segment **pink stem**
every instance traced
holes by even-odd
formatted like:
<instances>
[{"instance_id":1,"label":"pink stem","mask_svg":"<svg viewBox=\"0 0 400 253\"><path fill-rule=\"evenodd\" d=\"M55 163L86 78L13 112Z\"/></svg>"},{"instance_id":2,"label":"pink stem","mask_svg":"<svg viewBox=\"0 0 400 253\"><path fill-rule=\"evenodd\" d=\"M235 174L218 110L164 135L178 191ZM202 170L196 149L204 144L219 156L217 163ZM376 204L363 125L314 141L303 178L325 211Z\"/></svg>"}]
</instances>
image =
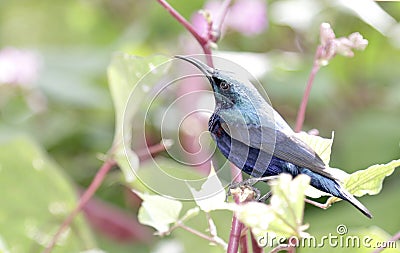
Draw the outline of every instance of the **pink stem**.
<instances>
[{"instance_id":1,"label":"pink stem","mask_svg":"<svg viewBox=\"0 0 400 253\"><path fill-rule=\"evenodd\" d=\"M114 160L108 159L102 166L97 173L90 185L80 198L78 204L75 208L64 221L52 239L48 246L44 249L43 253L50 253L54 247L59 238L65 230L65 229L69 227L73 220L76 216L82 209L92 197L103 181L106 175L109 171L116 163Z\"/></svg>"},{"instance_id":2,"label":"pink stem","mask_svg":"<svg viewBox=\"0 0 400 253\"><path fill-rule=\"evenodd\" d=\"M231 231L230 232L229 240L228 244L227 253L237 253L238 251L240 238L241 232L244 226L237 218L236 215L233 215ZM235 202L237 203L240 201L239 200L238 196L235 197Z\"/></svg>"},{"instance_id":3,"label":"pink stem","mask_svg":"<svg viewBox=\"0 0 400 253\"><path fill-rule=\"evenodd\" d=\"M189 22L178 12L170 5L164 0L157 0L176 20L180 23L191 33L201 46L206 57L207 64L211 67L213 67L213 63L211 54L212 54L211 48L210 47L209 38L206 38L200 35L194 28L190 22Z\"/></svg>"},{"instance_id":4,"label":"pink stem","mask_svg":"<svg viewBox=\"0 0 400 253\"><path fill-rule=\"evenodd\" d=\"M295 253L295 248L286 244L281 244L279 245L270 251L270 253L277 253L284 250L289 253Z\"/></svg>"},{"instance_id":5,"label":"pink stem","mask_svg":"<svg viewBox=\"0 0 400 253\"><path fill-rule=\"evenodd\" d=\"M320 47L319 45L315 54L313 67L309 76L305 92L303 96L299 110L297 116L295 131L300 132L303 126L304 121L305 117L306 109L313 82L316 75L320 68L320 65L317 60L319 55L320 55L322 49L321 45Z\"/></svg>"},{"instance_id":6,"label":"pink stem","mask_svg":"<svg viewBox=\"0 0 400 253\"><path fill-rule=\"evenodd\" d=\"M260 247L256 239L253 234L252 232L251 234L252 250L253 253L261 253L263 252L263 248Z\"/></svg>"},{"instance_id":7,"label":"pink stem","mask_svg":"<svg viewBox=\"0 0 400 253\"><path fill-rule=\"evenodd\" d=\"M398 233L388 240L387 242L393 242L397 243L396 241L400 240L400 232L398 232ZM386 248L380 247L378 248L374 251L372 252L374 253L378 253L384 250Z\"/></svg>"},{"instance_id":8,"label":"pink stem","mask_svg":"<svg viewBox=\"0 0 400 253\"><path fill-rule=\"evenodd\" d=\"M197 32L191 24L178 12L170 5L164 0L157 0L176 20L180 23L192 34L202 47L208 44L208 39L203 37L199 34Z\"/></svg>"},{"instance_id":9,"label":"pink stem","mask_svg":"<svg viewBox=\"0 0 400 253\"><path fill-rule=\"evenodd\" d=\"M169 147L170 146L165 146L164 143L160 142L160 143L147 147L144 148L137 151L136 152L136 153L138 157L141 162L146 160L152 157L152 156L162 152L168 149Z\"/></svg>"},{"instance_id":10,"label":"pink stem","mask_svg":"<svg viewBox=\"0 0 400 253\"><path fill-rule=\"evenodd\" d=\"M244 225L237 218L235 214L234 213L232 220L231 230L229 238L227 253L237 253L238 251L240 239L241 232L244 227ZM239 182L243 181L242 174L240 173L236 176L235 176L238 172L238 168L232 164L230 164L231 170L231 175L234 176L234 182ZM238 196L234 196L235 203L240 204L239 198Z\"/></svg>"},{"instance_id":11,"label":"pink stem","mask_svg":"<svg viewBox=\"0 0 400 253\"><path fill-rule=\"evenodd\" d=\"M248 253L248 246L247 237L247 233L241 233L240 240L240 253Z\"/></svg>"}]
</instances>

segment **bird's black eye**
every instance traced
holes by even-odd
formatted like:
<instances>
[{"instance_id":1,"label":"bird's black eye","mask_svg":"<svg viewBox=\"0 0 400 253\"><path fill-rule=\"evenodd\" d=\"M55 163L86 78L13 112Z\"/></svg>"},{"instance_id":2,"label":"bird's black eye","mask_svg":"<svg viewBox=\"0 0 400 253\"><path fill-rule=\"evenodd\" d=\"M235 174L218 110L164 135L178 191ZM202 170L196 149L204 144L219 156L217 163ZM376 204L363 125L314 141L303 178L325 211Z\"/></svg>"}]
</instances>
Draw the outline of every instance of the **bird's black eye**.
<instances>
[{"instance_id":1,"label":"bird's black eye","mask_svg":"<svg viewBox=\"0 0 400 253\"><path fill-rule=\"evenodd\" d=\"M229 90L230 89L230 85L226 82L225 81L221 81L220 86L221 89L224 90Z\"/></svg>"}]
</instances>

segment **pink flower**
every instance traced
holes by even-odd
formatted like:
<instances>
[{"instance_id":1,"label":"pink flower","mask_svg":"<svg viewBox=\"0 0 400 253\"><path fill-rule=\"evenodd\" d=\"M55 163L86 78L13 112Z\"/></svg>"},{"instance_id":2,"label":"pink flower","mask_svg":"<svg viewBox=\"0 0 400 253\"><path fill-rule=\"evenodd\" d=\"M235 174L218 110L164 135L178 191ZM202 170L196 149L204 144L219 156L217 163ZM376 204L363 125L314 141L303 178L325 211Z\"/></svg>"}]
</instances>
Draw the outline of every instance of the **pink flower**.
<instances>
[{"instance_id":1,"label":"pink flower","mask_svg":"<svg viewBox=\"0 0 400 253\"><path fill-rule=\"evenodd\" d=\"M253 36L262 33L266 28L268 24L267 17L267 7L265 1L261 0L238 0L230 7L224 21L223 26L224 29L231 29L239 32L247 36ZM222 1L217 1L213 0L206 3L204 11L195 13L192 17L191 22L198 33L203 36L207 36L209 22L215 21L221 14ZM213 27L213 29L217 29L217 27Z\"/></svg>"},{"instance_id":2,"label":"pink flower","mask_svg":"<svg viewBox=\"0 0 400 253\"><path fill-rule=\"evenodd\" d=\"M267 7L265 1L257 0L237 0L234 4L230 9L228 15L226 19L226 25L235 30L245 35L250 36L259 34L263 32L266 28L268 24L267 17Z\"/></svg>"},{"instance_id":3,"label":"pink flower","mask_svg":"<svg viewBox=\"0 0 400 253\"><path fill-rule=\"evenodd\" d=\"M39 56L35 53L31 51L27 50L21 50L10 47L0 50L0 84L18 84L24 86L29 86L37 80L40 66L40 61Z\"/></svg>"},{"instance_id":4,"label":"pink flower","mask_svg":"<svg viewBox=\"0 0 400 253\"><path fill-rule=\"evenodd\" d=\"M215 19L219 14L219 11L222 3L219 1L210 1L206 3L206 4L203 11L196 12L192 17L191 22L196 31L202 36L207 36L208 28L208 22ZM207 15L209 15L208 19Z\"/></svg>"}]
</instances>

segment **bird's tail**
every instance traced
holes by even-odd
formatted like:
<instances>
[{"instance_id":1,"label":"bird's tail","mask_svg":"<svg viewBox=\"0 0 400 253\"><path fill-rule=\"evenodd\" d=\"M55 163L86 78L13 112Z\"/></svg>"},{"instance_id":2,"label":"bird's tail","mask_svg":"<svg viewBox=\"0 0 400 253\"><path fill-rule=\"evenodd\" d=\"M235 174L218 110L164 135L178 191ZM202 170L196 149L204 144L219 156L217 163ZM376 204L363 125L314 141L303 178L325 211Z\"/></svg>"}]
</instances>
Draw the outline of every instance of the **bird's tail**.
<instances>
[{"instance_id":1,"label":"bird's tail","mask_svg":"<svg viewBox=\"0 0 400 253\"><path fill-rule=\"evenodd\" d=\"M339 185L338 185L337 189L341 194L343 196L339 196L343 199L349 202L366 216L369 218L372 218L372 215L368 209L349 192Z\"/></svg>"}]
</instances>

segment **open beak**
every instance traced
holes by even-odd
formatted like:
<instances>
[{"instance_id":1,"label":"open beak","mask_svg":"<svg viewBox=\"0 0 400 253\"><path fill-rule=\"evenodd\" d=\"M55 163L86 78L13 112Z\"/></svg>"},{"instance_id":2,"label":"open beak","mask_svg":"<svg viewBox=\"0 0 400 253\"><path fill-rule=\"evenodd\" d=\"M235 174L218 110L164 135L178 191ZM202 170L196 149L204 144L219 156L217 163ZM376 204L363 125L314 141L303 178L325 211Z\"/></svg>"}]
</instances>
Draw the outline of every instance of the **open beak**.
<instances>
[{"instance_id":1,"label":"open beak","mask_svg":"<svg viewBox=\"0 0 400 253\"><path fill-rule=\"evenodd\" d=\"M197 59L192 57L188 57L176 55L175 58L181 59L186 61L192 64L198 68L211 82L212 79L212 75L213 75L215 70Z\"/></svg>"}]
</instances>

